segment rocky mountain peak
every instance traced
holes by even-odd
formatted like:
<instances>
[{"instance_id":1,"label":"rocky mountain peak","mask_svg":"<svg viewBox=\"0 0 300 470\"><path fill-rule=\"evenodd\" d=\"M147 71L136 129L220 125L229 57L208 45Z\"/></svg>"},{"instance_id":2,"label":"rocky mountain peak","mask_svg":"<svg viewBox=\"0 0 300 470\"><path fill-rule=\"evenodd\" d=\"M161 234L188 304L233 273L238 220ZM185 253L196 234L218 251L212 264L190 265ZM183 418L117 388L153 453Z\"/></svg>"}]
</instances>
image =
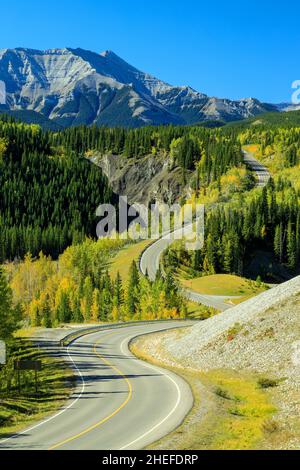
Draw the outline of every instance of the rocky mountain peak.
<instances>
[{"instance_id":1,"label":"rocky mountain peak","mask_svg":"<svg viewBox=\"0 0 300 470\"><path fill-rule=\"evenodd\" d=\"M79 48L50 49L45 51L22 48L0 50L0 79L6 83L7 95L7 104L11 110L35 111L63 126L82 124L89 124L116 126L141 126L147 124L190 124L202 121L220 119L227 121L249 117L269 110L265 105L252 98L236 101L208 97L188 86L173 86L147 73L142 72L125 61L111 50L107 50L99 54Z\"/></svg>"}]
</instances>

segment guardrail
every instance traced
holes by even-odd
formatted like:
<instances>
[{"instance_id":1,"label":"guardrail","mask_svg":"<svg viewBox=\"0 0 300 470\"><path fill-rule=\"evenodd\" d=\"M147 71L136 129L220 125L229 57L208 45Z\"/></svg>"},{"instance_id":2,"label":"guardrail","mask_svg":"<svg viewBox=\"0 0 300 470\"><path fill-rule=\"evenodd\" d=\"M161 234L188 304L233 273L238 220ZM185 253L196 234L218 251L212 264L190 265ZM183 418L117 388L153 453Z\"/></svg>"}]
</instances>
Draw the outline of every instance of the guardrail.
<instances>
[{"instance_id":1,"label":"guardrail","mask_svg":"<svg viewBox=\"0 0 300 470\"><path fill-rule=\"evenodd\" d=\"M171 321L178 322L184 322L189 319L171 319L145 321L137 321L122 323L106 324L88 328L79 330L71 333L59 341L60 347L66 347L70 345L74 341L84 336L98 332L113 329L117 329L124 328L128 326L148 325L162 323L167 323ZM190 321L195 322L199 321L197 319L189 320Z\"/></svg>"}]
</instances>

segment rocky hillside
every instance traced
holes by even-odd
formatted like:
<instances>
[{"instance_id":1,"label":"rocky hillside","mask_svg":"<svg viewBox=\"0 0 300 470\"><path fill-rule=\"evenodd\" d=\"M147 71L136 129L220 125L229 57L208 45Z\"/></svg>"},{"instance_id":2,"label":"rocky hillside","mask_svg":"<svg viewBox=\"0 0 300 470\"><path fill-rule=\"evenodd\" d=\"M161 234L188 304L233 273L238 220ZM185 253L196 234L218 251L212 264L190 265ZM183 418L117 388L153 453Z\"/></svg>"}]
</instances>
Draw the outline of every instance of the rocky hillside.
<instances>
[{"instance_id":1,"label":"rocky hillside","mask_svg":"<svg viewBox=\"0 0 300 470\"><path fill-rule=\"evenodd\" d=\"M226 312L198 324L180 335L176 331L146 338L143 344L143 349L148 357L151 356L170 366L206 372L213 371L233 371L250 374L259 378L258 382L262 388L272 391L271 398L277 410L273 417L271 433L273 438L263 445L280 449L295 449L300 447L300 406L299 401L300 379L300 276L236 307Z\"/></svg>"},{"instance_id":2,"label":"rocky hillside","mask_svg":"<svg viewBox=\"0 0 300 470\"><path fill-rule=\"evenodd\" d=\"M196 326L179 342L174 346L171 341L167 348L177 357L192 362L199 361L199 349L204 349L213 342L217 340L220 336L232 328L238 323L242 325L256 319L257 315L263 314L270 309L285 301L295 294L300 293L300 276L291 280L263 293L258 296L243 303Z\"/></svg>"},{"instance_id":3,"label":"rocky hillside","mask_svg":"<svg viewBox=\"0 0 300 470\"><path fill-rule=\"evenodd\" d=\"M90 159L92 162L99 166L107 177L112 188L115 193L121 196L127 196L129 204L138 203L147 205L152 202L171 204L178 201L182 197L191 195L192 191L189 185L183 186L182 169L174 165L171 159L163 156L151 156L151 155L136 159L130 159L117 155L104 155L106 156L96 155Z\"/></svg>"},{"instance_id":4,"label":"rocky hillside","mask_svg":"<svg viewBox=\"0 0 300 470\"><path fill-rule=\"evenodd\" d=\"M36 112L60 126L91 124L114 126L140 126L152 124L189 124L209 120L233 121L250 117L272 110L277 111L277 107L264 104L252 98L235 101L210 97L187 86L175 87L135 68L109 50L99 54L81 49L56 49L44 51L20 48L0 50L0 80L5 81L7 93L7 106L1 106L3 110Z\"/></svg>"}]
</instances>

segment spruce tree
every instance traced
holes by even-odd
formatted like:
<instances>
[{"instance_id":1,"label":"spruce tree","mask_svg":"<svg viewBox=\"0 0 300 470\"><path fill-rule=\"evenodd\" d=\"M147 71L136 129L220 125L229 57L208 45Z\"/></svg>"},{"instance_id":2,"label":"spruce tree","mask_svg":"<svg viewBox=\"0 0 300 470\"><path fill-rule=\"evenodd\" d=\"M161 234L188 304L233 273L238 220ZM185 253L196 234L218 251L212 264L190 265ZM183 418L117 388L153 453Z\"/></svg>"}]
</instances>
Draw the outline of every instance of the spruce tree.
<instances>
[{"instance_id":1,"label":"spruce tree","mask_svg":"<svg viewBox=\"0 0 300 470\"><path fill-rule=\"evenodd\" d=\"M66 292L65 291L61 291L59 295L59 299L56 311L56 317L59 323L66 323L70 322L71 316L71 311L70 309L68 296Z\"/></svg>"},{"instance_id":2,"label":"spruce tree","mask_svg":"<svg viewBox=\"0 0 300 470\"><path fill-rule=\"evenodd\" d=\"M129 276L129 280L127 294L127 306L128 312L130 317L132 317L137 313L139 306L139 290L140 282L138 270L137 265L135 261L133 261L131 266L130 269Z\"/></svg>"},{"instance_id":3,"label":"spruce tree","mask_svg":"<svg viewBox=\"0 0 300 470\"><path fill-rule=\"evenodd\" d=\"M0 339L5 340L11 337L13 331L17 329L17 325L15 322L15 317L12 305L12 292L8 284L7 280L6 275L2 266L0 266Z\"/></svg>"},{"instance_id":4,"label":"spruce tree","mask_svg":"<svg viewBox=\"0 0 300 470\"><path fill-rule=\"evenodd\" d=\"M100 321L106 322L112 320L113 302L114 291L110 277L107 271L101 280L100 285Z\"/></svg>"},{"instance_id":5,"label":"spruce tree","mask_svg":"<svg viewBox=\"0 0 300 470\"><path fill-rule=\"evenodd\" d=\"M42 315L42 323L45 328L52 328L52 321L51 314L50 299L49 294L46 294L46 296L43 304Z\"/></svg>"},{"instance_id":6,"label":"spruce tree","mask_svg":"<svg viewBox=\"0 0 300 470\"><path fill-rule=\"evenodd\" d=\"M227 239L224 246L224 255L223 268L225 273L232 273L233 261L234 257L233 252L233 247L232 243L230 239Z\"/></svg>"},{"instance_id":7,"label":"spruce tree","mask_svg":"<svg viewBox=\"0 0 300 470\"><path fill-rule=\"evenodd\" d=\"M292 224L290 222L288 226L287 237L287 255L288 265L291 269L295 269L297 265L297 252L296 237L295 233L292 228Z\"/></svg>"},{"instance_id":8,"label":"spruce tree","mask_svg":"<svg viewBox=\"0 0 300 470\"><path fill-rule=\"evenodd\" d=\"M97 287L93 292L92 298L91 313L91 317L92 321L97 322L98 322L100 317L101 297L100 291Z\"/></svg>"},{"instance_id":9,"label":"spruce tree","mask_svg":"<svg viewBox=\"0 0 300 470\"><path fill-rule=\"evenodd\" d=\"M284 262L283 261L284 246L283 239L283 233L282 224L276 226L274 240L274 251L280 263Z\"/></svg>"},{"instance_id":10,"label":"spruce tree","mask_svg":"<svg viewBox=\"0 0 300 470\"><path fill-rule=\"evenodd\" d=\"M164 289L166 297L167 305L168 308L171 309L175 308L175 309L179 310L179 290L172 271L168 268L166 275L166 277L164 283Z\"/></svg>"},{"instance_id":11,"label":"spruce tree","mask_svg":"<svg viewBox=\"0 0 300 470\"><path fill-rule=\"evenodd\" d=\"M124 302L124 293L122 285L122 280L119 272L118 271L116 278L114 286L114 306L116 306L118 310L120 310Z\"/></svg>"}]
</instances>

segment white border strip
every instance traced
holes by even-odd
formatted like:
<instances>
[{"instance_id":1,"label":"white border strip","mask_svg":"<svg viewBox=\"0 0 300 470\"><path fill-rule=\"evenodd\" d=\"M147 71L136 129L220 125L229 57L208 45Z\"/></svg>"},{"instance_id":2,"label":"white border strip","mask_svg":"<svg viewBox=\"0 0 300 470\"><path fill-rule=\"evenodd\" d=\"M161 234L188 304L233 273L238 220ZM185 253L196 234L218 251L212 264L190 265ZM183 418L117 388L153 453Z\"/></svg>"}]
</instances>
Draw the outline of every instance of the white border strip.
<instances>
[{"instance_id":1,"label":"white border strip","mask_svg":"<svg viewBox=\"0 0 300 470\"><path fill-rule=\"evenodd\" d=\"M163 370L155 366L149 364L143 361L141 361L145 367L153 370L158 371L166 377L175 385L177 392L177 400L175 405L165 418L149 430L130 443L122 447L120 450L124 450L130 447L149 435L167 421L174 413L177 409L181 401L182 396L181 395L181 391L178 385L174 379L168 374ZM128 354L128 352L124 351L124 346L127 341L127 346L129 342L134 338L130 337L124 340L121 345L120 349L122 354ZM135 356L131 356L135 359L138 360Z\"/></svg>"}]
</instances>

